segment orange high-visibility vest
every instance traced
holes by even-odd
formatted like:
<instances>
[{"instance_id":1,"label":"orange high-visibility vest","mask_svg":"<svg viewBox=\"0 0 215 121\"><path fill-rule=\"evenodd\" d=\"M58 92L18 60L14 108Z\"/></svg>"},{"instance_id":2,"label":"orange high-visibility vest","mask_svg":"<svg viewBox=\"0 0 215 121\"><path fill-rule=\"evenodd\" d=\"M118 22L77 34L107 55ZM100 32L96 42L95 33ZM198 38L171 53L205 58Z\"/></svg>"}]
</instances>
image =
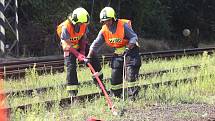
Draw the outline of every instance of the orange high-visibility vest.
<instances>
[{"instance_id":1,"label":"orange high-visibility vest","mask_svg":"<svg viewBox=\"0 0 215 121\"><path fill-rule=\"evenodd\" d=\"M118 19L118 21L116 31L117 32L113 33L110 31L109 30L107 26L105 25L102 26L102 33L104 37L105 41L108 46L116 48L120 48L124 47L128 44L128 40L126 39L124 39L124 24L127 23L129 24L130 20L123 19L122 21L122 19ZM130 23L129 27L131 25Z\"/></svg>"},{"instance_id":2,"label":"orange high-visibility vest","mask_svg":"<svg viewBox=\"0 0 215 121\"><path fill-rule=\"evenodd\" d=\"M63 26L66 26L67 30L70 35L70 40L73 48L79 48L79 41L85 33L86 31L87 24L84 23L80 25L80 29L78 33L77 34L74 30L74 25L73 27L69 20L66 20L57 27L57 33L59 37L61 37L62 29ZM67 44L69 44L68 42ZM65 46L64 44L63 46Z\"/></svg>"}]
</instances>

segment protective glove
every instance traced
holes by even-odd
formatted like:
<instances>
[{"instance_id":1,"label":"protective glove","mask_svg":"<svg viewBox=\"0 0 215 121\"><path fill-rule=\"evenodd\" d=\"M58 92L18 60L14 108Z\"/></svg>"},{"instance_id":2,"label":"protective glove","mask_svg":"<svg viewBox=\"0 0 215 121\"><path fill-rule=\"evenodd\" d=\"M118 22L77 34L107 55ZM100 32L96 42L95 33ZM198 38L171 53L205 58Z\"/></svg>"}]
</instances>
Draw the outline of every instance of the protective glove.
<instances>
[{"instance_id":1,"label":"protective glove","mask_svg":"<svg viewBox=\"0 0 215 121\"><path fill-rule=\"evenodd\" d=\"M80 62L85 60L86 57L82 54L80 53L75 49L71 47L70 46L70 50L69 51L73 53Z\"/></svg>"},{"instance_id":2,"label":"protective glove","mask_svg":"<svg viewBox=\"0 0 215 121\"><path fill-rule=\"evenodd\" d=\"M90 63L90 58L86 58L85 57L84 62L87 66L88 63Z\"/></svg>"},{"instance_id":3,"label":"protective glove","mask_svg":"<svg viewBox=\"0 0 215 121\"><path fill-rule=\"evenodd\" d=\"M81 63L81 61L85 61L86 57L82 54L79 53L77 57L77 58Z\"/></svg>"}]
</instances>

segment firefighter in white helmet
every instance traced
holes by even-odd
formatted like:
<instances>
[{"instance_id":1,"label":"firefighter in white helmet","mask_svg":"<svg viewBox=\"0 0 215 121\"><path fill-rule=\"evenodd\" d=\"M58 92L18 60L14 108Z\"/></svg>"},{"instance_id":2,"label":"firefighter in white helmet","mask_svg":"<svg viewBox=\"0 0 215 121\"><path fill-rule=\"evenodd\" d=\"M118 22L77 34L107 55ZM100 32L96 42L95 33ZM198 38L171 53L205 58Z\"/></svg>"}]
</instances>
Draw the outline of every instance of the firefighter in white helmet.
<instances>
[{"instance_id":1,"label":"firefighter in white helmet","mask_svg":"<svg viewBox=\"0 0 215 121\"><path fill-rule=\"evenodd\" d=\"M111 75L111 92L114 96L118 97L122 97L122 93L123 71L123 64L124 60L123 57L125 53L126 55L127 61L126 61L128 88L129 86L128 91L129 98L133 99L137 95L139 91L139 87L135 87L139 72L139 71L141 64L141 59L139 53L139 48L137 44L138 39L136 34L133 30L131 26L131 22L130 20L122 19L118 19L116 18L116 14L113 8L111 7L106 7L101 10L100 15L100 21L103 25L102 28L98 34L96 39L93 42L90 47L90 49L87 57L89 58L93 55L99 52L100 47L105 43L110 47L114 49L114 51L111 63L112 72Z\"/></svg>"}]
</instances>

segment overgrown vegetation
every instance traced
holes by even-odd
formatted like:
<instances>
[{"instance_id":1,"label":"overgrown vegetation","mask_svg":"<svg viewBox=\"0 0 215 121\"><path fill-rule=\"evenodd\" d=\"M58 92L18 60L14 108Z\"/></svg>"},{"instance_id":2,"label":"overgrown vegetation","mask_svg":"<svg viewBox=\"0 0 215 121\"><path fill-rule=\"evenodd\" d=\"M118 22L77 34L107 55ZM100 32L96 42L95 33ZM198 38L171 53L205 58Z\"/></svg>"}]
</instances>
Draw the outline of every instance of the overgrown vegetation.
<instances>
[{"instance_id":1,"label":"overgrown vegetation","mask_svg":"<svg viewBox=\"0 0 215 121\"><path fill-rule=\"evenodd\" d=\"M190 28L192 35L194 41L197 38L196 31L199 30L199 37L201 41L214 41L214 30L215 22L214 17L214 12L215 0L170 0L172 1L164 0L96 0L83 0L79 1L69 0L19 0L19 15L20 55L27 56L42 56L47 55L62 54L61 49L55 30L56 30L56 26L66 19L67 15L73 11L77 7L81 6L87 9L91 16L90 32L89 37L89 41L92 42L95 38L101 26L99 22L99 13L103 7L109 5L115 9L119 18L124 18L131 19L134 31L137 32L139 37L147 38L165 41L167 43L173 43L169 45L172 48L177 48L179 47L184 48L191 43L182 40L186 39L182 36L182 30L186 28ZM7 38L5 43L11 45L14 39L12 35L7 33L6 38ZM13 16L10 12L8 16Z\"/></svg>"},{"instance_id":2,"label":"overgrown vegetation","mask_svg":"<svg viewBox=\"0 0 215 121\"><path fill-rule=\"evenodd\" d=\"M131 108L138 108L145 107L149 104L169 104L192 103L204 103L210 105L215 105L214 99L215 95L214 96L215 92L214 85L215 87L214 74L215 69L214 65L215 59L214 55L210 56L205 53L204 52L203 56L195 57L185 57L181 59L177 60L156 60L145 63L142 66L140 73L170 68L181 67L198 64L201 65L201 68L197 69L186 70L180 69L176 71L172 71L166 74L162 75L157 75L153 77L142 79L139 80L139 85L170 80L174 80L192 77L197 77L197 79L187 83L179 83L176 87L174 83L168 86L161 86L160 88L150 87L146 90L142 90L137 101L133 102L128 101L122 102L122 100L116 98L112 98L115 105L120 109L123 107L128 109ZM44 104L35 105L31 108L26 111L22 111L18 109L13 109L11 116L11 120L24 120L28 121L37 120L56 120L65 121L69 120L80 121L85 120L91 116L95 116L102 119L107 120L122 120L126 117L116 117L112 116L107 106L104 98L99 99L95 99L94 101L79 103L77 102L70 107L62 108L59 105L61 97L68 97L65 88L56 88L47 91L46 93L39 93L35 92L32 96L20 96L12 95L8 96L8 104L13 107L22 104L26 104L35 102L40 102L45 100L56 99L55 105L51 109L47 110ZM38 86L43 87L42 86L46 87L46 83L40 83L46 81L48 85L48 83L53 81L53 79L56 79L56 84L65 83L61 81L57 82L57 80L64 79L62 74L58 74L54 75L45 75L45 77L41 76L35 75L37 78L29 74L26 79L26 83L31 83L31 81L38 82L37 86L32 86L32 88L36 88ZM94 85L84 85L79 89L81 94L86 94L100 90ZM106 67L104 70L105 75L108 75L110 70ZM10 81L8 83L15 88L16 83ZM91 78L90 77L82 78L85 80ZM24 85L20 88L26 89ZM84 75L90 75L88 72ZM139 117L133 117L134 120ZM5 89L10 86L7 84L8 85ZM107 88L109 84L108 82Z\"/></svg>"}]
</instances>

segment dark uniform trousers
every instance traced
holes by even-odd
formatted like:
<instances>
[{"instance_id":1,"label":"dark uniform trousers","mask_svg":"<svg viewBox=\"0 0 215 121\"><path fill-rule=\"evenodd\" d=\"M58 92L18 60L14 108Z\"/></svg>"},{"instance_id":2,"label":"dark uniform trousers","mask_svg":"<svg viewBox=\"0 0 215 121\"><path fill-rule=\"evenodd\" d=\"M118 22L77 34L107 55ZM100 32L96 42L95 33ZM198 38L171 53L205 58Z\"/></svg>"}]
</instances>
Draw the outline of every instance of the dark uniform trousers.
<instances>
[{"instance_id":1,"label":"dark uniform trousers","mask_svg":"<svg viewBox=\"0 0 215 121\"><path fill-rule=\"evenodd\" d=\"M135 86L135 82L137 81L140 67L141 65L141 59L139 53L139 49L138 47L134 47L134 48L128 51L126 55L126 70L127 68L126 76L126 80L128 84L128 96L132 98L136 96L137 95L139 91L139 87ZM112 77L111 82L111 93L115 96L121 98L122 94L122 90L123 76L123 67L124 59L122 54L122 56L116 55L114 55L111 62L112 73L111 76ZM130 84L130 88L129 86Z\"/></svg>"},{"instance_id":2,"label":"dark uniform trousers","mask_svg":"<svg viewBox=\"0 0 215 121\"><path fill-rule=\"evenodd\" d=\"M72 53L70 53L69 56L65 57L64 60L66 66L67 72L67 78L66 76L67 84L67 91L69 92L70 96L76 96L78 92L78 87L79 83L77 75L77 65L76 56ZM101 65L98 58L95 56L93 56L91 60L90 61L90 62L95 70L96 72L100 72L102 68L101 69ZM103 77L103 73L100 73L99 76L99 77L102 82ZM95 77L93 77L94 82L97 82Z\"/></svg>"}]
</instances>

